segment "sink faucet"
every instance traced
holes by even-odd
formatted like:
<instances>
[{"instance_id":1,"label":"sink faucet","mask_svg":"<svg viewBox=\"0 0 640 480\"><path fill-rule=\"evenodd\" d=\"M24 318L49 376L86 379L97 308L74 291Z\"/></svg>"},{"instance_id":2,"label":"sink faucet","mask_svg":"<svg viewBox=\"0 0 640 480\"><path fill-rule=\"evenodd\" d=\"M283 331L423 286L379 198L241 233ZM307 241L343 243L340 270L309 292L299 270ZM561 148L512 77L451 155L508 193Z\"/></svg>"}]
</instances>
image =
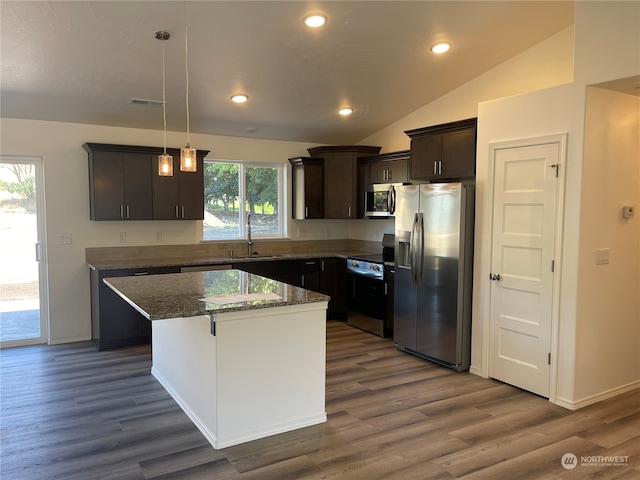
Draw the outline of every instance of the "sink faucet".
<instances>
[{"instance_id":1,"label":"sink faucet","mask_svg":"<svg viewBox=\"0 0 640 480\"><path fill-rule=\"evenodd\" d=\"M253 244L251 234L251 215L250 212L247 216L247 223L246 227L248 251L248 255L251 256L253 255L253 247L252 249Z\"/></svg>"}]
</instances>

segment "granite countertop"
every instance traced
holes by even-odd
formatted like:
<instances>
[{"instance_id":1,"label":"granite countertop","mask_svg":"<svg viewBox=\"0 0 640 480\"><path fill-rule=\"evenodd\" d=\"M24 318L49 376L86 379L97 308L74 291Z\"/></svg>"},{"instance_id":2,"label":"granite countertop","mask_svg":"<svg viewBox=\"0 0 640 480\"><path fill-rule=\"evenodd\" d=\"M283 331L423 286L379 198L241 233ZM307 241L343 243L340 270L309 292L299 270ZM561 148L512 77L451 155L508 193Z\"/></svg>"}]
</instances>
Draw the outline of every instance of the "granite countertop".
<instances>
[{"instance_id":1,"label":"granite countertop","mask_svg":"<svg viewBox=\"0 0 640 480\"><path fill-rule=\"evenodd\" d=\"M298 260L318 258L346 258L350 256L365 255L371 255L372 252L366 252L362 251L354 252L313 252L255 255L251 256L217 257L172 258L152 259L136 259L96 261L88 262L88 266L94 270L110 270L178 266L195 266L218 265L233 264L256 261L294 260ZM393 262L385 262L385 264L393 265Z\"/></svg>"},{"instance_id":2,"label":"granite countertop","mask_svg":"<svg viewBox=\"0 0 640 480\"><path fill-rule=\"evenodd\" d=\"M282 306L329 301L328 296L257 275L237 270L226 270L142 276L114 277L103 280L106 284L147 318L151 320L185 317ZM224 305L214 302L233 301ZM209 302L201 301L200 298L208 298ZM229 297L238 295L245 296L238 298Z\"/></svg>"}]
</instances>

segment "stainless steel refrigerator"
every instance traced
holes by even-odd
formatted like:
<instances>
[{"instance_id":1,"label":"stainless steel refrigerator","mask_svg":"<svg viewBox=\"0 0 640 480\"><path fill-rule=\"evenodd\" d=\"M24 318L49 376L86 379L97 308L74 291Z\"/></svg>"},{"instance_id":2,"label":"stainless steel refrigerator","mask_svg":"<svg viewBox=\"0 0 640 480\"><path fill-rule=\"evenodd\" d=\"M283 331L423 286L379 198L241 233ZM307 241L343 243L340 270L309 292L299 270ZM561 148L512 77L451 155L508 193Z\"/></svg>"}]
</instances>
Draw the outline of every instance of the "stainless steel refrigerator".
<instances>
[{"instance_id":1,"label":"stainless steel refrigerator","mask_svg":"<svg viewBox=\"0 0 640 480\"><path fill-rule=\"evenodd\" d=\"M400 349L460 371L468 370L470 363L471 296L472 286L474 210L475 188L473 183L441 183L401 186L397 188L395 227L395 256L394 343Z\"/></svg>"}]
</instances>

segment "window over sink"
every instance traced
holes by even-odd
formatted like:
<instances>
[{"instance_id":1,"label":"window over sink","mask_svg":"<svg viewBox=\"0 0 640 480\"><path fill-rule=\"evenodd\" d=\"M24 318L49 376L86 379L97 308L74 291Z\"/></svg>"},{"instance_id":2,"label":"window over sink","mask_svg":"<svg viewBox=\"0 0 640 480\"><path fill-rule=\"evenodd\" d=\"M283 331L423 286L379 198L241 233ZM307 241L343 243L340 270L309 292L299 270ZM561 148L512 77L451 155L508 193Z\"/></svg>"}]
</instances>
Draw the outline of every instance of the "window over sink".
<instances>
[{"instance_id":1,"label":"window over sink","mask_svg":"<svg viewBox=\"0 0 640 480\"><path fill-rule=\"evenodd\" d=\"M231 162L205 159L204 168L204 183L205 211L203 225L203 240L230 240L246 237L248 215L251 214L251 233L254 238L267 237L271 238L284 236L284 208L286 203L284 193L284 164Z\"/></svg>"}]
</instances>

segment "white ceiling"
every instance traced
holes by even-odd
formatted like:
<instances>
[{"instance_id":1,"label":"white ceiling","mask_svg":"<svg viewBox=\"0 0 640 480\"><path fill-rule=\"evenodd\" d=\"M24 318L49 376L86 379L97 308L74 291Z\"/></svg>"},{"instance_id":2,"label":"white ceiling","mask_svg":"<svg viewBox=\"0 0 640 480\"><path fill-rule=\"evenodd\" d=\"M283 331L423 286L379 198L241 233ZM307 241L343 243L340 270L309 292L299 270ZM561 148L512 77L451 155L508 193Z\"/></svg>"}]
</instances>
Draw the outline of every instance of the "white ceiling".
<instances>
[{"instance_id":1,"label":"white ceiling","mask_svg":"<svg viewBox=\"0 0 640 480\"><path fill-rule=\"evenodd\" d=\"M168 130L186 130L184 45L185 13L188 27L190 132L335 144L353 144L574 23L574 3L561 1L216 1L0 1L1 26L1 115L8 117L157 129L162 129L162 107L129 105L130 98L162 100L162 47L166 49L167 117ZM327 25L312 31L302 24L302 17L311 10L327 14ZM452 42L450 53L436 57L428 48L441 39ZM230 103L230 94L242 91L251 97L244 106ZM347 104L355 109L351 118L338 117L336 110ZM153 37L157 30L167 30L173 37L164 43Z\"/></svg>"}]
</instances>

